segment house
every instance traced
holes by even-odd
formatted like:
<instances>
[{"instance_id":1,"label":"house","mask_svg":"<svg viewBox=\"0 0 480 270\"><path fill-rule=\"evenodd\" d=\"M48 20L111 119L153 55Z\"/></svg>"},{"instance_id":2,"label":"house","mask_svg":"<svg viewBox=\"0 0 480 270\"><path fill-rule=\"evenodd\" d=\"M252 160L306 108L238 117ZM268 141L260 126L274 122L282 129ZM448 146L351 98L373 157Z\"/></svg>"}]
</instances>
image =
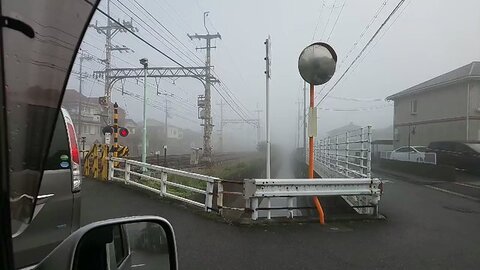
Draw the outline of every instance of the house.
<instances>
[{"instance_id":1,"label":"house","mask_svg":"<svg viewBox=\"0 0 480 270\"><path fill-rule=\"evenodd\" d=\"M431 141L448 140L480 140L480 62L473 62L466 65L387 97L387 100L394 100L394 147L409 145L428 145Z\"/></svg>"},{"instance_id":2,"label":"house","mask_svg":"<svg viewBox=\"0 0 480 270\"><path fill-rule=\"evenodd\" d=\"M80 140L85 136L85 149L89 149L92 144L99 142L103 142L103 137L102 128L106 125L101 121L102 107L99 103L99 97L87 97L81 94L77 91L73 89L67 89L65 92L62 105L70 114L76 130L78 139ZM119 108L119 123L122 124L125 120L125 111L121 108ZM81 112L80 114L81 118L79 118L79 108ZM114 107L112 103L110 107Z\"/></svg>"}]
</instances>

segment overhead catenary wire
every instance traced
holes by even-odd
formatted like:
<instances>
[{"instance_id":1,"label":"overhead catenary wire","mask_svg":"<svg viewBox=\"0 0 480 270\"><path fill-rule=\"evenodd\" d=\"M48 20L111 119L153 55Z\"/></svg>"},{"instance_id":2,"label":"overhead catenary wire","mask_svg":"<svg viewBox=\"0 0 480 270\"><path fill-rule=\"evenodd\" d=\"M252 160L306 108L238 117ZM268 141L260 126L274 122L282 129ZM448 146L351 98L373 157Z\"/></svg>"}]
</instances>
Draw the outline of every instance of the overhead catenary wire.
<instances>
[{"instance_id":1,"label":"overhead catenary wire","mask_svg":"<svg viewBox=\"0 0 480 270\"><path fill-rule=\"evenodd\" d=\"M127 11L131 13L130 15L116 4L113 2L111 3L115 6L121 11L128 16L133 15L136 19L132 20L135 21L139 25L149 34L163 45L180 59L186 63L188 63L188 61L183 57L185 57L189 60L195 65L196 65L195 61L193 60L181 50L177 50L173 44L160 33L142 18L134 12L128 7L120 1L117 2L124 7ZM164 43L164 41L173 47L173 48L169 47L168 45ZM156 33L155 34L150 31L149 29Z\"/></svg>"},{"instance_id":2,"label":"overhead catenary wire","mask_svg":"<svg viewBox=\"0 0 480 270\"><path fill-rule=\"evenodd\" d=\"M347 68L337 80L334 84L324 95L316 105L317 108L321 102L327 97L329 93L333 91L338 84L345 76L358 59L362 56L363 53L368 47L383 28L391 18L398 10L402 5L405 1L406 0L400 0L399 2L384 21L365 45L360 52Z\"/></svg>"}]
</instances>

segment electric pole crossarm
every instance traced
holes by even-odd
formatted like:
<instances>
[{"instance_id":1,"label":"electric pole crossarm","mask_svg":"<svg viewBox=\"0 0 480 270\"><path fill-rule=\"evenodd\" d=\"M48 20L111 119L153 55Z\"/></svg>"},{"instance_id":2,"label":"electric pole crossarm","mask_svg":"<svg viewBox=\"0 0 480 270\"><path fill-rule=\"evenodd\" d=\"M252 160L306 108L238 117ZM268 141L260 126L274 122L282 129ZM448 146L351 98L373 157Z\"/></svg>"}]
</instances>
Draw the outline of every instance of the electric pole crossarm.
<instances>
[{"instance_id":1,"label":"electric pole crossarm","mask_svg":"<svg viewBox=\"0 0 480 270\"><path fill-rule=\"evenodd\" d=\"M147 72L147 77L168 78L174 78L189 77L196 78L200 80L205 81L207 76L207 67L184 67L186 68L178 67L155 67L146 69L138 68L118 68L110 69L103 71L94 71L94 76L98 78L99 77L106 77L110 79L142 78L145 76L144 72ZM213 81L218 81L217 79L213 78ZM209 78L212 78L211 74Z\"/></svg>"},{"instance_id":2,"label":"electric pole crossarm","mask_svg":"<svg viewBox=\"0 0 480 270\"><path fill-rule=\"evenodd\" d=\"M213 39L217 38L221 39L221 35L218 33L216 34L207 34L201 35L197 34L191 35L187 34L187 36L191 39Z\"/></svg>"}]
</instances>

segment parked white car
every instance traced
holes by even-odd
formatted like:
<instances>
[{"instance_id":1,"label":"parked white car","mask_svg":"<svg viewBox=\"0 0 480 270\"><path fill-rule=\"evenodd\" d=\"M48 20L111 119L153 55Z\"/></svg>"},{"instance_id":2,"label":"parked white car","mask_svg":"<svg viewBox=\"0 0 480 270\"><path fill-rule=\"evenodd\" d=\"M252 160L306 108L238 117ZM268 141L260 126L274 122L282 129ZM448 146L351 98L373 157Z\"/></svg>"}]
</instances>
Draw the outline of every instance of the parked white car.
<instances>
[{"instance_id":1,"label":"parked white car","mask_svg":"<svg viewBox=\"0 0 480 270\"><path fill-rule=\"evenodd\" d=\"M427 151L428 153L428 148L424 146L404 146L406 147L401 147L392 151L390 157L390 159L394 160L405 161L420 162L424 162L425 160L425 155Z\"/></svg>"}]
</instances>

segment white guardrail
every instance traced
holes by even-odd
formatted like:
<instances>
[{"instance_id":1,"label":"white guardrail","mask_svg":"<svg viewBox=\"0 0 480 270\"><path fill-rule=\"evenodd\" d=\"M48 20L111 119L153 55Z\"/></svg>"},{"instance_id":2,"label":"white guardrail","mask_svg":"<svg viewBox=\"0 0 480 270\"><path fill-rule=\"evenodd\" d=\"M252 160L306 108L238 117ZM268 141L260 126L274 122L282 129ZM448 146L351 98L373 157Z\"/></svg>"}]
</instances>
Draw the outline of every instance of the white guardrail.
<instances>
[{"instance_id":1,"label":"white guardrail","mask_svg":"<svg viewBox=\"0 0 480 270\"><path fill-rule=\"evenodd\" d=\"M109 157L109 165L108 180L117 181L152 192L164 197L173 199L202 208L207 212L215 211L222 215L224 209L238 210L243 211L247 208L251 209L253 221L258 219L258 211L268 211L267 218L271 217L270 212L278 210L288 210L288 217L293 218L295 209L313 208L299 205L294 206L293 198L319 196L360 196L368 198L362 207L373 209L372 214L378 214L378 204L382 191L381 181L377 179L363 178L283 179L247 179L242 182L231 181L218 178L145 163L129 159ZM224 195L241 196L246 200L246 208L237 208L224 205ZM264 208L259 208L259 199L283 198L280 203L275 206L268 205ZM224 187L226 183L238 185L243 185L243 192L224 191ZM204 195L204 200L194 199L177 190ZM216 205L213 204L216 196Z\"/></svg>"},{"instance_id":2,"label":"white guardrail","mask_svg":"<svg viewBox=\"0 0 480 270\"><path fill-rule=\"evenodd\" d=\"M289 211L289 217L293 218L294 210L301 207L293 207L293 199L297 197L326 196L364 196L368 197L368 203L364 206L374 208L373 214L378 216L378 205L382 191L382 183L379 179L359 178L355 179L349 178L338 178L324 179L249 179L244 181L244 196L253 212L251 217L255 221L258 217L258 210L270 211L278 209L285 209L285 207L269 208L263 208L259 209L259 199L265 198L269 199L277 197L287 197L287 208ZM271 216L269 212L267 216Z\"/></svg>"},{"instance_id":3,"label":"white guardrail","mask_svg":"<svg viewBox=\"0 0 480 270\"><path fill-rule=\"evenodd\" d=\"M181 201L185 203L204 208L206 212L211 212L213 204L213 195L214 183L220 180L219 178L169 168L156 165L146 164L138 161L120 158L111 157L109 160L109 174L108 179L119 181L136 186L140 188L145 189L158 194L161 196ZM172 194L168 187L172 187L183 190L205 195L204 203L178 195ZM205 186L203 189L171 181L169 181L168 175L184 177L201 183ZM143 183L146 179L159 185L159 189Z\"/></svg>"}]
</instances>

